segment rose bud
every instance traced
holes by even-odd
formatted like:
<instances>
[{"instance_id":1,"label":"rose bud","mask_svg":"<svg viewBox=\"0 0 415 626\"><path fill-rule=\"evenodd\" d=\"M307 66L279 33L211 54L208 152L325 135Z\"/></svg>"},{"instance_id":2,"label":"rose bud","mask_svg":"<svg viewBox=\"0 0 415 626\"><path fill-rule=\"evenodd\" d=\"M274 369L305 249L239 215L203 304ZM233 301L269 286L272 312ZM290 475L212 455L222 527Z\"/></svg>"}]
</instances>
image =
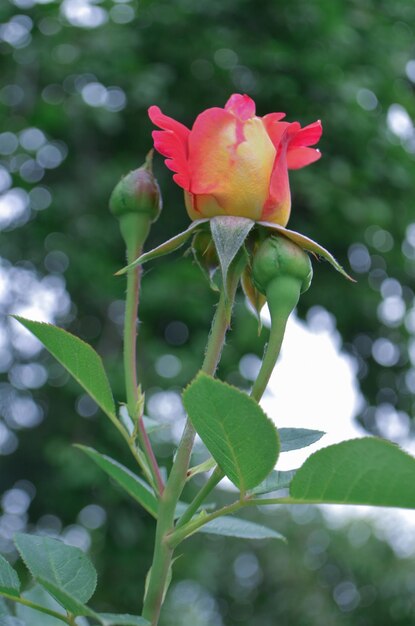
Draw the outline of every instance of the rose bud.
<instances>
[{"instance_id":1,"label":"rose bud","mask_svg":"<svg viewBox=\"0 0 415 626\"><path fill-rule=\"evenodd\" d=\"M162 206L162 202L160 190L158 183L152 172L152 150L147 157L145 163L139 168L122 177L112 192L110 199L110 209L113 214L118 217L131 213L147 214L152 223L159 217Z\"/></svg>"},{"instance_id":2,"label":"rose bud","mask_svg":"<svg viewBox=\"0 0 415 626\"><path fill-rule=\"evenodd\" d=\"M261 118L255 115L255 103L248 95L233 94L223 108L210 108L201 113L197 118L191 130L179 122L163 114L157 106L149 107L149 116L153 123L163 130L153 132L154 146L166 159L166 166L174 172L173 180L184 189L186 208L192 220L224 215L238 216L285 226L289 219L291 204L288 170L301 168L319 159L321 154L318 150L308 147L317 143L323 131L319 121L302 128L298 122L290 123L281 120L285 117L285 113L272 113Z\"/></svg>"},{"instance_id":3,"label":"rose bud","mask_svg":"<svg viewBox=\"0 0 415 626\"><path fill-rule=\"evenodd\" d=\"M310 287L313 273L310 259L307 253L296 244L285 237L281 235L268 237L259 247L254 256L252 270L253 281L258 291L266 296L271 318L271 326L269 339L259 374L254 384L251 394L255 399L259 400L267 385L280 351L288 318L298 302L300 295Z\"/></svg>"}]
</instances>

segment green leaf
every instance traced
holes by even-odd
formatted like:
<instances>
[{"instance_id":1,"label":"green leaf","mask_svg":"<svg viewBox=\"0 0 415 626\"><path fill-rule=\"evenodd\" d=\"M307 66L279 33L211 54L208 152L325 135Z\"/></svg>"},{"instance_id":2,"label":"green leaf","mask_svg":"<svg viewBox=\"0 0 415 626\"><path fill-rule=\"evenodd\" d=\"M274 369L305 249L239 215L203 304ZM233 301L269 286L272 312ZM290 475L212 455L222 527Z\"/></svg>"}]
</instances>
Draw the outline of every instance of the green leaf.
<instances>
[{"instance_id":1,"label":"green leaf","mask_svg":"<svg viewBox=\"0 0 415 626\"><path fill-rule=\"evenodd\" d=\"M4 557L0 555L0 593L2 592L19 598L20 590L20 582L17 574L13 568L9 563Z\"/></svg>"},{"instance_id":2,"label":"green leaf","mask_svg":"<svg viewBox=\"0 0 415 626\"><path fill-rule=\"evenodd\" d=\"M10 616L1 616L0 619L0 626L28 626L29 623L32 626L32 622L26 622L18 618L8 615ZM62 626L62 622L60 622L60 626Z\"/></svg>"},{"instance_id":3,"label":"green leaf","mask_svg":"<svg viewBox=\"0 0 415 626\"><path fill-rule=\"evenodd\" d=\"M215 460L229 479L243 492L254 487L266 478L275 465L279 451L279 441L277 432L273 423L254 400L236 388L200 373L183 393L184 406L197 432Z\"/></svg>"},{"instance_id":4,"label":"green leaf","mask_svg":"<svg viewBox=\"0 0 415 626\"><path fill-rule=\"evenodd\" d=\"M60 606L65 608L67 612L77 616L84 616L93 617L94 619L98 619L97 614L91 609L83 603L78 601L78 600L59 587L55 584L38 577L37 580L58 602Z\"/></svg>"},{"instance_id":5,"label":"green leaf","mask_svg":"<svg viewBox=\"0 0 415 626\"><path fill-rule=\"evenodd\" d=\"M326 434L321 431L297 428L282 428L278 430L280 438L281 446L281 452L285 452L304 448L316 442Z\"/></svg>"},{"instance_id":6,"label":"green leaf","mask_svg":"<svg viewBox=\"0 0 415 626\"><path fill-rule=\"evenodd\" d=\"M273 492L281 489L288 488L297 470L281 471L273 470L267 478L250 492L251 493L257 495Z\"/></svg>"},{"instance_id":7,"label":"green leaf","mask_svg":"<svg viewBox=\"0 0 415 626\"><path fill-rule=\"evenodd\" d=\"M229 267L231 263L244 243L247 236L254 225L253 221L249 219L241 217L225 216L218 216L210 219L210 227L213 239L220 262L223 280L223 285L227 286L227 275Z\"/></svg>"},{"instance_id":8,"label":"green leaf","mask_svg":"<svg viewBox=\"0 0 415 626\"><path fill-rule=\"evenodd\" d=\"M103 626L150 626L150 623L141 616L136 616L125 614L106 614L100 613L99 617Z\"/></svg>"},{"instance_id":9,"label":"green leaf","mask_svg":"<svg viewBox=\"0 0 415 626\"><path fill-rule=\"evenodd\" d=\"M15 544L24 562L30 571L34 579L38 581L61 604L69 611L77 615L93 615L94 613L83 604L91 598L96 586L97 575L94 567L86 555L78 548L66 545L62 542L48 537L24 534L15 535Z\"/></svg>"},{"instance_id":10,"label":"green leaf","mask_svg":"<svg viewBox=\"0 0 415 626\"><path fill-rule=\"evenodd\" d=\"M198 529L198 532L248 539L273 539L286 540L281 534L274 530L244 519L227 516L223 516L209 522Z\"/></svg>"},{"instance_id":11,"label":"green leaf","mask_svg":"<svg viewBox=\"0 0 415 626\"><path fill-rule=\"evenodd\" d=\"M46 348L65 368L89 394L103 411L113 419L115 415L115 406L110 386L100 357L91 346L68 332L53 325L30 320L17 316L12 316L18 321L41 341Z\"/></svg>"},{"instance_id":12,"label":"green leaf","mask_svg":"<svg viewBox=\"0 0 415 626\"><path fill-rule=\"evenodd\" d=\"M0 597L0 616L4 616L9 615L11 614L9 608L4 599Z\"/></svg>"},{"instance_id":13,"label":"green leaf","mask_svg":"<svg viewBox=\"0 0 415 626\"><path fill-rule=\"evenodd\" d=\"M108 456L100 453L92 448L78 444L76 447L85 453L122 488L142 506L154 517L157 518L158 503L150 486L143 480L127 468L115 460Z\"/></svg>"},{"instance_id":14,"label":"green leaf","mask_svg":"<svg viewBox=\"0 0 415 626\"><path fill-rule=\"evenodd\" d=\"M149 261L172 252L184 245L200 226L208 221L207 219L194 221L186 230L158 246L152 250L143 254L127 266L118 271L115 275L120 275L124 274L138 265L141 265Z\"/></svg>"},{"instance_id":15,"label":"green leaf","mask_svg":"<svg viewBox=\"0 0 415 626\"><path fill-rule=\"evenodd\" d=\"M16 615L18 617L32 626L62 626L62 621L54 617L20 604L16 604ZM34 603L60 613L66 617L66 611L63 610L61 605L42 587L39 585L35 585L35 586L21 595L26 599Z\"/></svg>"},{"instance_id":16,"label":"green leaf","mask_svg":"<svg viewBox=\"0 0 415 626\"><path fill-rule=\"evenodd\" d=\"M282 234L302 248L306 250L322 257L328 261L334 268L346 278L353 282L357 282L352 278L347 273L331 253L319 244L311 239L297 232L289 230L280 225L268 222L257 222L261 225L267 228L277 231Z\"/></svg>"},{"instance_id":17,"label":"green leaf","mask_svg":"<svg viewBox=\"0 0 415 626\"><path fill-rule=\"evenodd\" d=\"M415 508L415 459L390 442L372 437L368 437L343 442L322 449L311 455L297 472L291 484L290 493L292 497L286 501L297 503L335 503L410 508Z\"/></svg>"}]
</instances>

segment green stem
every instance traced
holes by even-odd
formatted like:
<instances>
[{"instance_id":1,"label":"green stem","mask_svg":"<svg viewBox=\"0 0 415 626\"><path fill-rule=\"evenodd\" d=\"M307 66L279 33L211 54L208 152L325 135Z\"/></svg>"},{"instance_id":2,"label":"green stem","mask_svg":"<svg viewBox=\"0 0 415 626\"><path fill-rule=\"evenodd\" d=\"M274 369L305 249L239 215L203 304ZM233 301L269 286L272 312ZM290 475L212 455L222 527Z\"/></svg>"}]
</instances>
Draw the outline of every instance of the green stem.
<instances>
[{"instance_id":1,"label":"green stem","mask_svg":"<svg viewBox=\"0 0 415 626\"><path fill-rule=\"evenodd\" d=\"M137 316L141 276L141 267L139 266L127 272L127 285L124 326L124 363L125 381L128 413L133 421L137 421L138 427L137 432L139 441L145 455L148 467L140 461L141 467L158 493L162 493L164 486L158 465L148 436L143 423L142 415L137 415L137 403L139 399L137 384L137 357L136 353L137 337ZM127 248L127 259L128 265L141 254L143 244L147 237L150 226L149 217L145 214L126 214L120 221L120 226ZM130 443L134 447L134 442Z\"/></svg>"},{"instance_id":2,"label":"green stem","mask_svg":"<svg viewBox=\"0 0 415 626\"><path fill-rule=\"evenodd\" d=\"M215 469L208 480L195 497L178 521L176 525L176 529L184 525L191 520L193 516L197 511L199 507L204 501L209 494L220 481L224 476L223 472L217 465Z\"/></svg>"},{"instance_id":3,"label":"green stem","mask_svg":"<svg viewBox=\"0 0 415 626\"><path fill-rule=\"evenodd\" d=\"M285 332L286 324L289 316L294 307L292 301L282 300L273 298L273 304L270 303L271 318L272 322L270 332L269 339L258 376L253 386L250 394L252 398L259 402L265 390L279 355ZM214 472L180 519L175 528L184 528L179 535L180 541L193 532L194 532L192 523L188 523L201 504L224 475L218 467ZM209 520L224 514L223 509L197 520L197 528L205 524ZM295 303L298 301L298 296L294 297ZM173 536L176 537L176 531ZM216 474L217 470L220 474Z\"/></svg>"},{"instance_id":4,"label":"green stem","mask_svg":"<svg viewBox=\"0 0 415 626\"><path fill-rule=\"evenodd\" d=\"M254 498L246 502L249 505L256 505L261 506L265 505L292 504L299 504L292 497L288 496L287 497L273 498ZM317 499L315 500L307 500L307 504L320 504L323 502Z\"/></svg>"},{"instance_id":5,"label":"green stem","mask_svg":"<svg viewBox=\"0 0 415 626\"><path fill-rule=\"evenodd\" d=\"M16 597L10 594L8 594L2 591L0 594L3 597L14 602L21 604L35 610L51 616L68 624L71 624L69 616L57 612L53 610L33 602L25 598L21 597Z\"/></svg>"},{"instance_id":6,"label":"green stem","mask_svg":"<svg viewBox=\"0 0 415 626\"><path fill-rule=\"evenodd\" d=\"M184 431L169 478L159 504L159 515L156 533L154 555L149 580L148 588L145 596L143 610L143 617L149 621L152 626L157 626L164 595L166 583L173 553L173 548L167 543L167 537L174 531L174 517L177 503L184 487L195 436L195 430L188 419ZM202 371L211 375L215 373L220 357L229 323L229 300L233 302L239 278L235 273L226 297L224 288L222 290L218 306L213 320L202 367Z\"/></svg>"},{"instance_id":7,"label":"green stem","mask_svg":"<svg viewBox=\"0 0 415 626\"><path fill-rule=\"evenodd\" d=\"M273 321L271 326L268 343L266 347L265 352L259 373L254 383L250 394L258 403L266 388L274 368L280 352L282 343L284 336L286 324L286 320L282 320L278 324Z\"/></svg>"},{"instance_id":8,"label":"green stem","mask_svg":"<svg viewBox=\"0 0 415 626\"><path fill-rule=\"evenodd\" d=\"M174 547L184 539L209 521L227 513L232 513L241 508L235 503L196 520L193 522L190 521L201 504L221 479L224 475L218 466L201 490L196 496L176 525L176 529L170 536L169 543ZM258 376L254 384L250 395L258 402L261 398L265 390L279 354L284 336L287 319L286 315L278 316L273 317L269 340ZM243 500L244 504L252 503L248 500Z\"/></svg>"},{"instance_id":9,"label":"green stem","mask_svg":"<svg viewBox=\"0 0 415 626\"><path fill-rule=\"evenodd\" d=\"M174 530L168 537L168 544L174 549L178 544L207 523L221 516L234 513L242 507L247 505L248 501L247 499L240 499L209 514L203 515L203 517L199 517L183 526Z\"/></svg>"},{"instance_id":10,"label":"green stem","mask_svg":"<svg viewBox=\"0 0 415 626\"><path fill-rule=\"evenodd\" d=\"M266 388L280 353L288 318L298 301L300 293L299 287L297 292L291 299L285 299L279 291L279 285L276 280L274 285L270 285L267 295L271 317L271 326L269 334L269 339L267 344L259 373L254 383L250 394L252 398L259 402ZM276 293L271 293L274 286Z\"/></svg>"}]
</instances>

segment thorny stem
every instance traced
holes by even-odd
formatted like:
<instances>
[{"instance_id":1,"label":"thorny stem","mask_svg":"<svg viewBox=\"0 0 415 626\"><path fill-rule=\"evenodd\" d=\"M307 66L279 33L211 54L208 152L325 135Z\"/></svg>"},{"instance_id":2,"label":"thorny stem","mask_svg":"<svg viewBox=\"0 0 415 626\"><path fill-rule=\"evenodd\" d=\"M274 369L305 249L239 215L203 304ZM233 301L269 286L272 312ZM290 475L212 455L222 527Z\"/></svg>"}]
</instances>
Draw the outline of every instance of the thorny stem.
<instances>
[{"instance_id":1,"label":"thorny stem","mask_svg":"<svg viewBox=\"0 0 415 626\"><path fill-rule=\"evenodd\" d=\"M258 376L253 385L250 396L255 400L259 402L265 390L279 355L284 336L287 320L294 306L292 301L289 305L285 300L277 301L277 305L270 307L272 322L269 339ZM224 475L221 469L217 466L210 478L206 483L182 516L176 526L176 530L171 536L171 545L176 545L186 537L205 524L212 519L224 514L227 510L221 509L209 515L201 516L192 522L192 518L199 507L220 480ZM251 504L252 499L247 498L240 501L244 504ZM267 504L267 502L261 501L261 504ZM232 509L233 512L238 509Z\"/></svg>"},{"instance_id":2,"label":"thorny stem","mask_svg":"<svg viewBox=\"0 0 415 626\"><path fill-rule=\"evenodd\" d=\"M149 580L148 588L144 598L143 617L149 621L152 626L157 626L164 595L173 553L173 549L168 543L168 536L174 531L174 517L177 503L186 482L186 477L195 436L195 430L188 418L184 431L169 478L159 504L159 515L156 533L154 555ZM235 270L230 277L228 287L228 297L222 289L218 306L213 320L202 367L202 371L211 375L215 373L223 347L230 317L229 312L233 302L239 280L240 272Z\"/></svg>"},{"instance_id":3,"label":"thorny stem","mask_svg":"<svg viewBox=\"0 0 415 626\"><path fill-rule=\"evenodd\" d=\"M137 316L141 276L141 267L139 266L128 271L124 326L124 364L127 405L128 412L132 420L138 424L137 435L145 456L146 464L140 461L143 470L158 493L162 493L164 486L156 458L143 422L142 414L137 414L137 405L139 398L137 383L137 356L136 352L137 346ZM125 215L119 223L127 246L127 260L129 264L139 256L148 233L150 221L147 215ZM135 442L128 442L131 449L135 446ZM134 455L138 461L140 455Z\"/></svg>"}]
</instances>

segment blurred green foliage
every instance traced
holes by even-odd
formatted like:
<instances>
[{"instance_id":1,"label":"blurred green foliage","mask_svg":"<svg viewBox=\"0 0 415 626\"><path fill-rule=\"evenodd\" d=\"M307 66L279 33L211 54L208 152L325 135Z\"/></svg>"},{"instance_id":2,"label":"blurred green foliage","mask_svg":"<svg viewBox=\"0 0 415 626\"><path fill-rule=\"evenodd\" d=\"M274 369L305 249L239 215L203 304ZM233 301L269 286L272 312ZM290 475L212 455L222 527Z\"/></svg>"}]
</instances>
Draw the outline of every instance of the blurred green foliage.
<instances>
[{"instance_id":1,"label":"blurred green foliage","mask_svg":"<svg viewBox=\"0 0 415 626\"><path fill-rule=\"evenodd\" d=\"M291 175L293 210L289 226L321 242L359 279L354 286L340 278L327 264L316 264L313 288L301 299L301 316L318 303L334 315L346 349L357 359L359 381L366 402L358 419L371 432L383 435L381 415L387 412L409 431L415 387L414 341L415 222L413 184L415 144L414 59L415 4L404 0L227 0L88 1L3 0L0 6L0 253L0 313L33 313L46 309L50 318L93 344L104 357L118 400L124 400L120 367L123 280L112 275L125 262L117 224L106 208L110 192L121 175L141 164L151 144L147 106L157 103L165 113L190 125L201 109L223 105L232 92L246 92L256 99L258 114L285 110L288 120L307 124L321 117L324 129L321 162ZM68 444L77 441L90 444L129 463L117 435L59 367L29 344L4 317L0 327L0 365L4 373L0 388L0 442L5 455L1 457L0 492L14 487L33 498L29 518L23 505L13 508L5 495L0 523L0 551L9 552L11 533L29 524L87 542L92 534L92 551L102 582L96 601L102 610L134 611L137 607L137 579L144 576L151 558L151 520L122 497L90 462ZM307 521L280 513L275 526L290 537L289 549L194 537L176 567L180 582L172 589L170 606L179 606L183 596L199 613L172 623L167 609L164 625L313 624L407 624L413 613L413 559L397 560L388 545L369 533L365 542L350 545L350 534L328 529L315 511ZM156 262L145 270L142 295L140 369L145 387L169 418L166 404L177 408L178 390L199 368L215 299L192 262L178 256ZM241 355L263 352L265 332L258 341L256 323L240 301L231 342L226 347L220 376L244 387L249 385L237 369ZM148 240L149 247L186 228L188 221L181 194L159 157L154 166L164 195L164 209ZM182 362L175 377L161 378L153 364L166 353L166 339L169 353ZM159 436L159 451L168 461L172 444Z\"/></svg>"}]
</instances>

